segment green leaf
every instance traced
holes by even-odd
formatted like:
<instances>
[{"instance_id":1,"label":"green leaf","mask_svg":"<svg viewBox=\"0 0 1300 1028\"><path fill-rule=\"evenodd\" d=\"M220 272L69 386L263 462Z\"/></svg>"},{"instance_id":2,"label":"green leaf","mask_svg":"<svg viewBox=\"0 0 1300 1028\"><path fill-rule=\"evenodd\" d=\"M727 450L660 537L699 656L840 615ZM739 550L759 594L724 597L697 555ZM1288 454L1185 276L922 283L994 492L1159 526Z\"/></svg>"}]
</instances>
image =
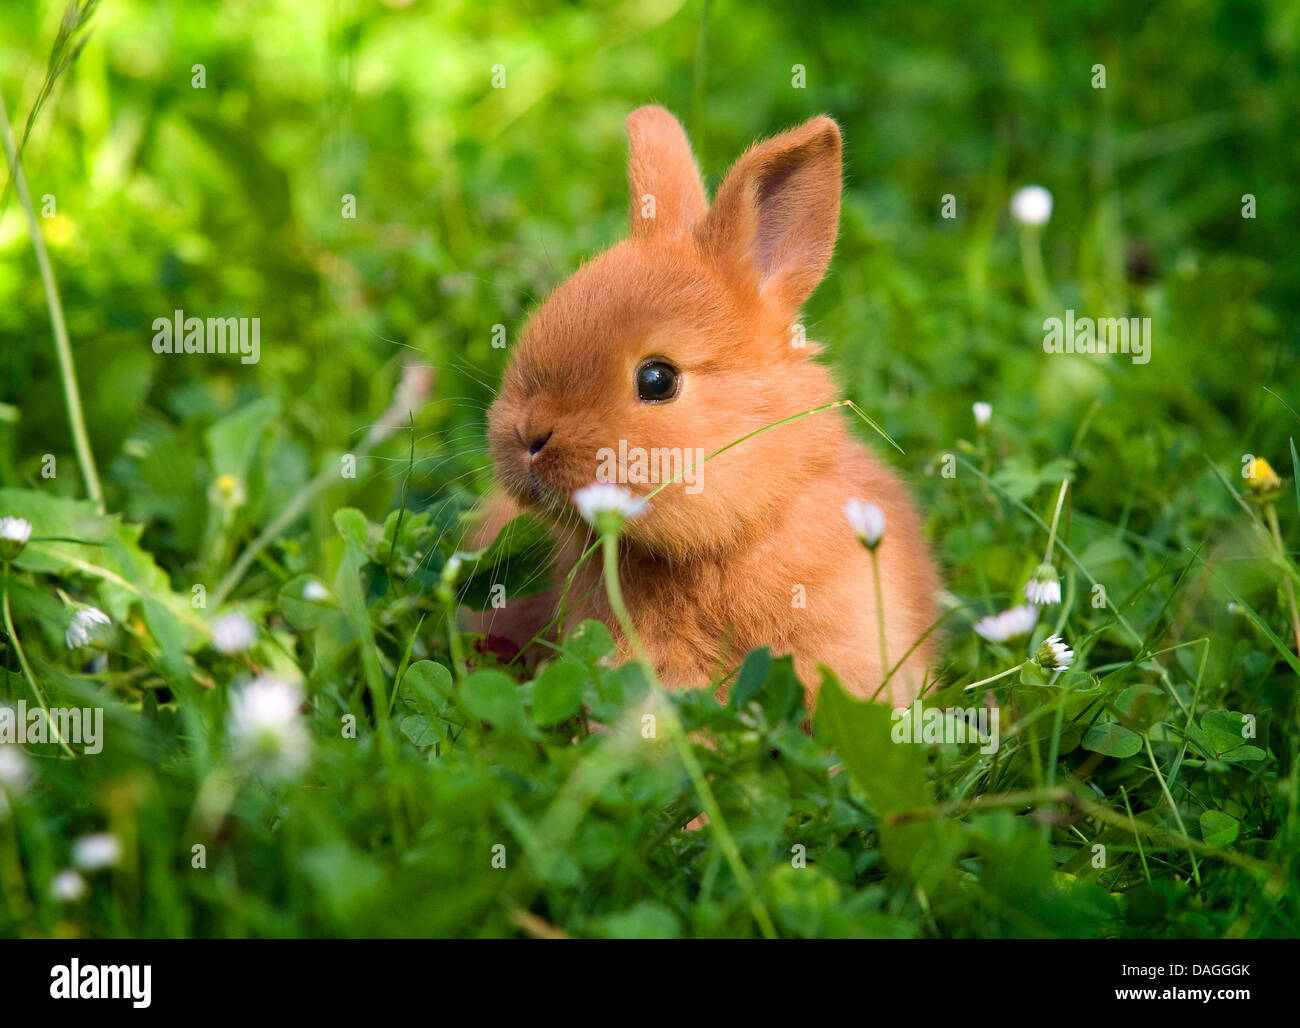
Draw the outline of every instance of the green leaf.
<instances>
[{"instance_id":1,"label":"green leaf","mask_svg":"<svg viewBox=\"0 0 1300 1028\"><path fill-rule=\"evenodd\" d=\"M610 938L643 939L678 939L681 934L680 922L676 915L662 905L652 901L644 901L628 910L604 916L596 922L599 933Z\"/></svg>"},{"instance_id":2,"label":"green leaf","mask_svg":"<svg viewBox=\"0 0 1300 1028\"><path fill-rule=\"evenodd\" d=\"M1218 751L1211 737L1199 726L1194 721L1189 721L1184 729L1187 738L1205 757L1210 758L1217 756Z\"/></svg>"},{"instance_id":3,"label":"green leaf","mask_svg":"<svg viewBox=\"0 0 1300 1028\"><path fill-rule=\"evenodd\" d=\"M769 647L761 647L750 652L745 658L740 668L728 699L728 705L734 709L741 708L758 696L767 680L773 665L773 659Z\"/></svg>"},{"instance_id":4,"label":"green leaf","mask_svg":"<svg viewBox=\"0 0 1300 1028\"><path fill-rule=\"evenodd\" d=\"M524 709L518 693L518 688L513 680L500 672L491 670L480 670L465 680L463 697L466 706L472 714L499 729L521 731L525 729Z\"/></svg>"},{"instance_id":5,"label":"green leaf","mask_svg":"<svg viewBox=\"0 0 1300 1028\"><path fill-rule=\"evenodd\" d=\"M533 687L532 706L534 723L542 727L549 727L564 722L578 713L582 705L582 690L589 677L586 668L578 662L568 659L562 659L549 665L536 680Z\"/></svg>"},{"instance_id":6,"label":"green leaf","mask_svg":"<svg viewBox=\"0 0 1300 1028\"><path fill-rule=\"evenodd\" d=\"M596 665L599 661L613 652L615 648L613 639L607 627L599 621L589 620L579 625L568 637L563 644L565 652L590 666Z\"/></svg>"},{"instance_id":7,"label":"green leaf","mask_svg":"<svg viewBox=\"0 0 1300 1028\"><path fill-rule=\"evenodd\" d=\"M1220 754L1219 759L1227 763L1242 762L1248 762L1267 759L1267 753L1261 748L1249 745L1243 745Z\"/></svg>"},{"instance_id":8,"label":"green leaf","mask_svg":"<svg viewBox=\"0 0 1300 1028\"><path fill-rule=\"evenodd\" d=\"M367 522L361 512L351 508L343 508L335 512L334 522L346 544L344 556L334 581L334 591L344 618L359 643L363 670L375 709L386 717L388 695L378 649L374 636L361 573L365 560L363 548L367 530Z\"/></svg>"},{"instance_id":9,"label":"green leaf","mask_svg":"<svg viewBox=\"0 0 1300 1028\"><path fill-rule=\"evenodd\" d=\"M1091 727L1083 734L1082 745L1087 750L1119 759L1125 759L1138 753L1142 748L1141 736L1117 722L1105 722Z\"/></svg>"},{"instance_id":10,"label":"green leaf","mask_svg":"<svg viewBox=\"0 0 1300 1028\"><path fill-rule=\"evenodd\" d=\"M357 548L364 555L368 546L369 534L369 523L362 512L354 508L345 507L338 510L334 513L333 522L337 530L347 543Z\"/></svg>"},{"instance_id":11,"label":"green leaf","mask_svg":"<svg viewBox=\"0 0 1300 1028\"><path fill-rule=\"evenodd\" d=\"M270 419L279 412L280 404L277 397L269 396L247 404L213 423L205 432L205 439L212 462L212 479L229 474L246 482L259 450L263 432Z\"/></svg>"},{"instance_id":12,"label":"green leaf","mask_svg":"<svg viewBox=\"0 0 1300 1028\"><path fill-rule=\"evenodd\" d=\"M1221 755L1244 745L1247 741L1244 715L1240 713L1226 710L1213 710L1206 713L1201 720L1201 726L1213 745L1216 753Z\"/></svg>"},{"instance_id":13,"label":"green leaf","mask_svg":"<svg viewBox=\"0 0 1300 1028\"><path fill-rule=\"evenodd\" d=\"M1030 662L1024 664L1020 670L1019 678L1022 685L1033 687L1043 687L1047 685L1048 676L1041 667L1034 663Z\"/></svg>"},{"instance_id":14,"label":"green leaf","mask_svg":"<svg viewBox=\"0 0 1300 1028\"><path fill-rule=\"evenodd\" d=\"M1127 727L1135 731L1143 732L1160 719L1169 704L1169 699L1164 690L1152 684L1142 683L1124 689L1116 700L1115 705Z\"/></svg>"},{"instance_id":15,"label":"green leaf","mask_svg":"<svg viewBox=\"0 0 1300 1028\"><path fill-rule=\"evenodd\" d=\"M1228 846L1238 838L1241 824L1234 818L1220 811L1207 810L1200 815L1200 826L1203 839L1206 844L1212 846Z\"/></svg>"},{"instance_id":16,"label":"green leaf","mask_svg":"<svg viewBox=\"0 0 1300 1028\"><path fill-rule=\"evenodd\" d=\"M304 591L312 584L320 584L319 578L313 575L303 574L295 577L280 588L277 599L277 605L291 626L300 631L315 630L328 621L336 621L341 617L338 608L331 598L318 600L305 598Z\"/></svg>"},{"instance_id":17,"label":"green leaf","mask_svg":"<svg viewBox=\"0 0 1300 1028\"><path fill-rule=\"evenodd\" d=\"M428 748L440 742L445 741L446 735L441 721L423 714L409 714L402 717L400 724L400 729L404 736L414 745L422 749Z\"/></svg>"},{"instance_id":18,"label":"green leaf","mask_svg":"<svg viewBox=\"0 0 1300 1028\"><path fill-rule=\"evenodd\" d=\"M550 569L554 546L550 531L545 524L532 515L521 515L508 522L489 546L482 551L462 557L466 564L462 571L460 601L470 609L485 610L491 606L493 586L504 585L507 600L542 591L550 585Z\"/></svg>"},{"instance_id":19,"label":"green leaf","mask_svg":"<svg viewBox=\"0 0 1300 1028\"><path fill-rule=\"evenodd\" d=\"M431 660L419 660L410 665L401 679L399 690L405 702L419 712L432 716L439 714L451 699L454 687L451 671L441 664Z\"/></svg>"},{"instance_id":20,"label":"green leaf","mask_svg":"<svg viewBox=\"0 0 1300 1028\"><path fill-rule=\"evenodd\" d=\"M831 740L850 775L861 788L880 819L879 829L882 853L888 865L930 888L946 877L955 852L955 826L950 822L929 818L893 823L890 815L919 812L934 805L926 774L927 762L923 746L895 741L895 729L901 726L888 707L882 704L862 702L849 696L829 669L823 667L816 714L817 725Z\"/></svg>"},{"instance_id":21,"label":"green leaf","mask_svg":"<svg viewBox=\"0 0 1300 1028\"><path fill-rule=\"evenodd\" d=\"M18 567L38 573L96 579L100 584L100 603L117 622L125 621L132 603L139 603L149 630L156 641L164 666L184 683L192 680L183 654L206 638L205 623L191 606L188 598L173 592L167 575L139 545L142 528L124 524L117 515L100 514L92 502L68 499L32 490L0 488L0 509L6 516L23 517L33 525L33 536L14 563Z\"/></svg>"}]
</instances>

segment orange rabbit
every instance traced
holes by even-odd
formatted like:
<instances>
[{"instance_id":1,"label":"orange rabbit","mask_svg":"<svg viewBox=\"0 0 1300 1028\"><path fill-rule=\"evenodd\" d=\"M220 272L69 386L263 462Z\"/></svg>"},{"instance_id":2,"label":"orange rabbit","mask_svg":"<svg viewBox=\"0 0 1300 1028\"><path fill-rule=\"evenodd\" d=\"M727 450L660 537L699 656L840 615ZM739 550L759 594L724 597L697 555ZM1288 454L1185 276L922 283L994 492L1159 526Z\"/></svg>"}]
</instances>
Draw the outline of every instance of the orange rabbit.
<instances>
[{"instance_id":1,"label":"orange rabbit","mask_svg":"<svg viewBox=\"0 0 1300 1028\"><path fill-rule=\"evenodd\" d=\"M646 496L661 480L647 478L645 454L708 454L758 428L838 398L830 376L792 329L799 309L826 272L836 239L841 189L841 138L836 122L822 116L749 149L728 172L710 207L683 127L665 109L651 106L629 115L631 237L580 267L535 312L513 354L489 418L489 445L503 493L493 496L474 542L482 546L524 508L553 525L557 584L594 538L573 508L572 495L612 465L634 495ZM792 654L801 681L815 691L820 663L832 667L853 694L871 696L884 678L870 559L842 512L851 497L875 503L883 510L887 527L879 547L890 665L913 651L887 690L893 703L907 703L921 686L934 650L930 639L915 645L936 618L937 575L913 506L898 479L851 436L838 409L773 428L707 461L691 477L665 487L625 526L619 569L629 613L664 683L672 687L706 686L736 666L750 648L766 645L776 654ZM559 586L476 616L475 628L525 644L555 617ZM582 565L570 590L565 626L596 617L625 645L601 585L599 558Z\"/></svg>"}]
</instances>

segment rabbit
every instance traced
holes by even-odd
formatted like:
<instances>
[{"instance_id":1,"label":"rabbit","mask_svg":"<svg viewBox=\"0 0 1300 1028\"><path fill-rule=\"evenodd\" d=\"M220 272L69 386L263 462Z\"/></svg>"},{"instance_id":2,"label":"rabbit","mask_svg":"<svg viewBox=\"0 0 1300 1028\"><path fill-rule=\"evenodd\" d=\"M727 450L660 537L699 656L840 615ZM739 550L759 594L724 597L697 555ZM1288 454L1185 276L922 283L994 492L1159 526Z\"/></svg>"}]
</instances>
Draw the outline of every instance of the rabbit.
<instances>
[{"instance_id":1,"label":"rabbit","mask_svg":"<svg viewBox=\"0 0 1300 1028\"><path fill-rule=\"evenodd\" d=\"M510 356L500 390L488 413L488 442L499 490L490 496L472 545L485 546L515 515L528 510L549 523L555 542L551 587L472 617L471 628L524 646L555 623L565 578L596 537L572 505L573 492L596 481L601 454L655 451L708 454L756 429L839 398L827 369L812 358L819 348L792 331L798 312L827 269L836 240L841 192L841 136L836 122L823 115L750 148L727 173L710 207L686 133L667 109L647 105L627 117L631 198L630 237L584 264L536 309ZM906 706L922 688L935 653L937 570L909 495L899 479L850 434L841 409L833 408L770 429L698 465L695 489L684 478L661 490L624 526L618 568L628 612L662 682L669 687L706 687L721 680L756 646L789 656L814 708L821 664L830 667L851 694L875 697L890 666L903 661L880 696ZM606 623L626 660L632 653L610 609L597 553L573 576L563 617L564 630L590 617ZM881 507L887 527L876 551L883 583L887 661L882 661L871 560L842 511L852 497ZM660 483L632 480L625 487L642 498Z\"/></svg>"}]
</instances>

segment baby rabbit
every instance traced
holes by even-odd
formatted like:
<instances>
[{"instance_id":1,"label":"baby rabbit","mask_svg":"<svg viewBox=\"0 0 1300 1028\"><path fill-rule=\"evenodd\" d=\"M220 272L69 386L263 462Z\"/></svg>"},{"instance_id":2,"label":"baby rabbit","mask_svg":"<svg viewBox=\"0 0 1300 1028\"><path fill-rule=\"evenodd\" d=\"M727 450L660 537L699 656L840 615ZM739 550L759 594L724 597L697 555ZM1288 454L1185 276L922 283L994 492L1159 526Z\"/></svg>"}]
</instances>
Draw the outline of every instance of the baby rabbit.
<instances>
[{"instance_id":1,"label":"baby rabbit","mask_svg":"<svg viewBox=\"0 0 1300 1028\"><path fill-rule=\"evenodd\" d=\"M581 267L536 310L513 354L489 418L489 447L503 492L492 497L474 543L485 546L511 518L528 509L550 523L556 544L552 588L477 616L474 628L524 645L553 621L565 577L595 537L573 508L573 492L596 481L601 463L617 453L622 482L639 497L656 487L626 455L671 452L687 455L683 466L763 426L839 398L826 368L811 359L817 348L793 334L799 308L824 276L836 239L841 189L841 137L836 123L824 115L751 148L731 167L710 207L685 131L667 110L649 105L628 116L631 237ZM922 637L936 619L937 574L906 489L851 433L835 408L769 430L708 460L691 475L664 488L624 528L619 568L627 608L663 682L670 687L705 686L722 678L755 646L792 656L798 676L814 695L824 663L859 697L875 695L889 666L904 661L881 696L904 705L921 689L934 646ZM886 661L882 661L871 561L842 511L851 497L876 503L885 513L886 529L879 547L886 623ZM598 554L581 566L569 591L564 626L593 617L607 624L625 656L631 652L608 605Z\"/></svg>"}]
</instances>

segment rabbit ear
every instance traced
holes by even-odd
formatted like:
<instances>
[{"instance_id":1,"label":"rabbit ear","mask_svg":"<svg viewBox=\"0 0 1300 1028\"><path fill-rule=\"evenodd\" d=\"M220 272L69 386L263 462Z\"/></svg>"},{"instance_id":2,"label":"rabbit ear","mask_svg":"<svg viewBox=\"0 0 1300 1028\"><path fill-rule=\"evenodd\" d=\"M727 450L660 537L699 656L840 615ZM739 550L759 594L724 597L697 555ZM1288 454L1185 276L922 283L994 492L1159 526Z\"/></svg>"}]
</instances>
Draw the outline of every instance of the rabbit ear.
<instances>
[{"instance_id":1,"label":"rabbit ear","mask_svg":"<svg viewBox=\"0 0 1300 1028\"><path fill-rule=\"evenodd\" d=\"M684 130L672 114L660 106L645 106L632 112L625 121L630 146L629 179L631 190L630 224L632 236L639 237L691 231L707 212L708 204L699 172Z\"/></svg>"},{"instance_id":2,"label":"rabbit ear","mask_svg":"<svg viewBox=\"0 0 1300 1028\"><path fill-rule=\"evenodd\" d=\"M834 120L821 115L788 132L752 147L735 163L719 189L712 208L697 232L701 248L725 268L755 277L759 294L772 298L793 312L804 302L823 277L833 251L838 225L841 190L841 135Z\"/></svg>"}]
</instances>

